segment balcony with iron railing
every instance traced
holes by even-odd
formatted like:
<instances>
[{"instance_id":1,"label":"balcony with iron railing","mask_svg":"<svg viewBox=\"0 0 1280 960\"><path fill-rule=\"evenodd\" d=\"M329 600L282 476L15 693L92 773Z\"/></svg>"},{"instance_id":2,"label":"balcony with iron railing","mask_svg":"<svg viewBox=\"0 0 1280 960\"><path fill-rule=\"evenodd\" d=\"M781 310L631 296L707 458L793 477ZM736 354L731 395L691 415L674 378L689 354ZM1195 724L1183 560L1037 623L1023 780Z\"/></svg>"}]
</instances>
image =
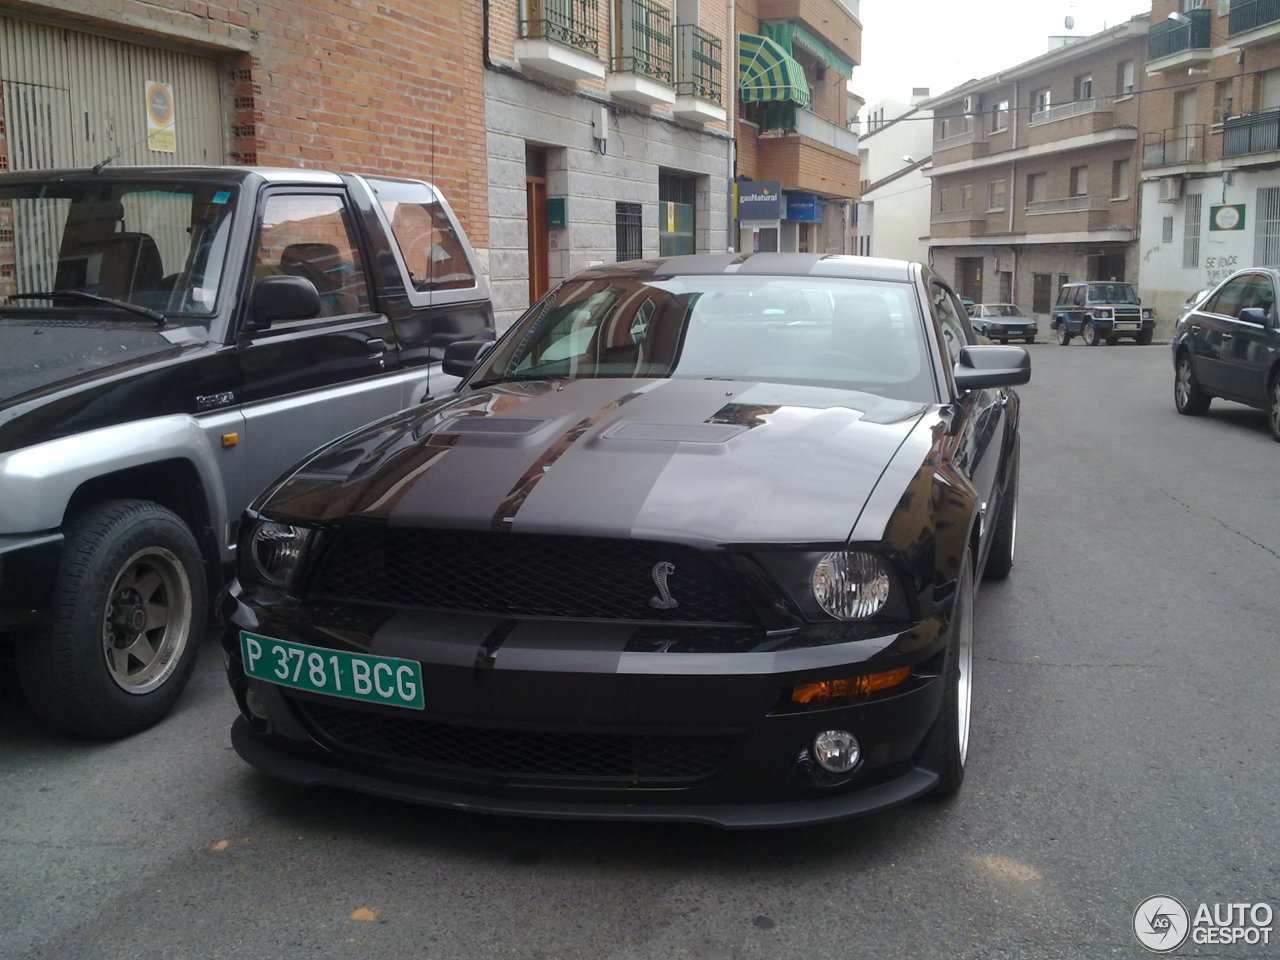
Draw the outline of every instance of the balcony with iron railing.
<instances>
[{"instance_id":1,"label":"balcony with iron railing","mask_svg":"<svg viewBox=\"0 0 1280 960\"><path fill-rule=\"evenodd\" d=\"M1275 32L1280 33L1280 0L1231 0L1229 11L1229 21L1228 36L1234 39L1239 35L1269 26L1277 27Z\"/></svg>"},{"instance_id":2,"label":"balcony with iron railing","mask_svg":"<svg viewBox=\"0 0 1280 960\"><path fill-rule=\"evenodd\" d=\"M600 58L600 38L599 19L601 0L516 0L519 19L519 32L514 52L521 66L568 80L589 79L603 79L605 70Z\"/></svg>"},{"instance_id":3,"label":"balcony with iron railing","mask_svg":"<svg viewBox=\"0 0 1280 960\"><path fill-rule=\"evenodd\" d=\"M614 7L615 17L614 46L610 72L606 85L608 92L615 98L644 105L671 104L675 101L673 70L673 33L670 11L653 0L616 0Z\"/></svg>"},{"instance_id":4,"label":"balcony with iron railing","mask_svg":"<svg viewBox=\"0 0 1280 960\"><path fill-rule=\"evenodd\" d=\"M1262 153L1268 153L1280 150L1280 109L1256 114L1226 118L1222 124L1222 152L1224 157L1236 157Z\"/></svg>"},{"instance_id":5,"label":"balcony with iron railing","mask_svg":"<svg viewBox=\"0 0 1280 960\"><path fill-rule=\"evenodd\" d=\"M675 87L677 96L671 112L678 118L694 122L723 122L727 115L723 103L723 69L722 46L720 39L694 24L680 24L675 27L676 64Z\"/></svg>"},{"instance_id":6,"label":"balcony with iron railing","mask_svg":"<svg viewBox=\"0 0 1280 960\"><path fill-rule=\"evenodd\" d=\"M1205 124L1190 124L1161 131L1151 131L1144 134L1142 162L1145 169L1203 163L1205 159Z\"/></svg>"},{"instance_id":7,"label":"balcony with iron railing","mask_svg":"<svg viewBox=\"0 0 1280 960\"><path fill-rule=\"evenodd\" d=\"M1110 203L1109 198L1104 196L1078 195L1062 198L1027 202L1026 212L1029 216L1049 214L1066 213L1109 209Z\"/></svg>"},{"instance_id":8,"label":"balcony with iron railing","mask_svg":"<svg viewBox=\"0 0 1280 960\"><path fill-rule=\"evenodd\" d=\"M935 163L942 165L965 162L988 155L990 147L985 135L979 131L969 130L934 141L933 152Z\"/></svg>"},{"instance_id":9,"label":"balcony with iron railing","mask_svg":"<svg viewBox=\"0 0 1280 960\"><path fill-rule=\"evenodd\" d=\"M1166 19L1153 24L1148 28L1148 54L1147 73L1154 73L1181 68L1210 59L1212 42L1211 27L1212 11L1202 8L1188 11L1179 15L1183 20Z\"/></svg>"}]
</instances>

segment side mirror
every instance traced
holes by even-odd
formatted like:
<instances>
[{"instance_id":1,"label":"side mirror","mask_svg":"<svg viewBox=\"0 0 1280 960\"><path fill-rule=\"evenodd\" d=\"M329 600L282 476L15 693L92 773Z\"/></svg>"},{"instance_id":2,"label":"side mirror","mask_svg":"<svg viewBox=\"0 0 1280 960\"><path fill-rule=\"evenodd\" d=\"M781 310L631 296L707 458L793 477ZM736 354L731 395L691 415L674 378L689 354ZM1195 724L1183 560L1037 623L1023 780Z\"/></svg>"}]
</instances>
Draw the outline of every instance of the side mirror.
<instances>
[{"instance_id":1,"label":"side mirror","mask_svg":"<svg viewBox=\"0 0 1280 960\"><path fill-rule=\"evenodd\" d=\"M303 277L281 275L265 277L256 282L251 299L252 317L256 329L267 329L275 322L317 317L321 311L321 303L317 289L311 281Z\"/></svg>"},{"instance_id":2,"label":"side mirror","mask_svg":"<svg viewBox=\"0 0 1280 960\"><path fill-rule=\"evenodd\" d=\"M1277 325L1272 318L1271 311L1257 307L1248 307L1242 309L1238 315L1238 319L1245 322L1255 323L1265 328Z\"/></svg>"},{"instance_id":3,"label":"side mirror","mask_svg":"<svg viewBox=\"0 0 1280 960\"><path fill-rule=\"evenodd\" d=\"M1023 347L1003 346L963 346L954 369L954 378L958 389L964 391L986 387L1009 386L1028 383L1031 372L1031 361L1028 352Z\"/></svg>"},{"instance_id":4,"label":"side mirror","mask_svg":"<svg viewBox=\"0 0 1280 960\"><path fill-rule=\"evenodd\" d=\"M466 377L475 369L483 355L493 347L494 340L464 340L450 343L445 349L442 361L442 371L450 376Z\"/></svg>"}]
</instances>

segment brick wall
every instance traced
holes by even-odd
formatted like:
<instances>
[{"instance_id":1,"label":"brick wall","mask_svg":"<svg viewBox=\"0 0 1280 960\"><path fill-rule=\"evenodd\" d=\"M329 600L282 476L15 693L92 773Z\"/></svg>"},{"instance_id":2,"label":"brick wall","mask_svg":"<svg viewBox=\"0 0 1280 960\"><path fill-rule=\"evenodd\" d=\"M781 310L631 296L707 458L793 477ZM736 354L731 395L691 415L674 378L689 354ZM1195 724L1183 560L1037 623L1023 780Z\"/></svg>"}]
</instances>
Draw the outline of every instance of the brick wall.
<instances>
[{"instance_id":1,"label":"brick wall","mask_svg":"<svg viewBox=\"0 0 1280 960\"><path fill-rule=\"evenodd\" d=\"M481 3L452 0L391 0L363 5L333 0L150 0L115 0L108 6L94 0L51 0L40 5L11 1L8 12L53 16L69 28L78 24L144 45L158 38L221 54L225 64L228 160L235 163L332 168L420 177L434 180L446 194L476 247L487 247L487 168L484 128Z\"/></svg>"}]
</instances>

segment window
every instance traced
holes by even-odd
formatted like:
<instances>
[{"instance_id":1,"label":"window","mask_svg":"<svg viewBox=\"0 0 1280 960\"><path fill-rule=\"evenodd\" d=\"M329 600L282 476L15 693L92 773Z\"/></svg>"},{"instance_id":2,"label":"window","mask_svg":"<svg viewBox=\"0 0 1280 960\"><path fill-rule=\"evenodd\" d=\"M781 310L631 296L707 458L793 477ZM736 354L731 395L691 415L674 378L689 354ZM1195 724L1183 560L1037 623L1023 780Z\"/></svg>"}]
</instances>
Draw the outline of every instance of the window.
<instances>
[{"instance_id":1,"label":"window","mask_svg":"<svg viewBox=\"0 0 1280 960\"><path fill-rule=\"evenodd\" d=\"M1027 175L1027 181L1026 194L1028 204L1045 200L1047 197L1047 174L1043 172Z\"/></svg>"},{"instance_id":2,"label":"window","mask_svg":"<svg viewBox=\"0 0 1280 960\"><path fill-rule=\"evenodd\" d=\"M1088 181L1087 174L1088 170L1087 166L1079 166L1070 168L1069 177L1069 196L1075 197L1088 195Z\"/></svg>"},{"instance_id":3,"label":"window","mask_svg":"<svg viewBox=\"0 0 1280 960\"><path fill-rule=\"evenodd\" d=\"M1127 158L1113 161L1112 165L1111 188L1111 198L1116 200L1127 199L1129 195L1130 162Z\"/></svg>"},{"instance_id":4,"label":"window","mask_svg":"<svg viewBox=\"0 0 1280 960\"><path fill-rule=\"evenodd\" d=\"M972 208L972 188L970 184L965 184L960 187L960 210L967 211Z\"/></svg>"},{"instance_id":5,"label":"window","mask_svg":"<svg viewBox=\"0 0 1280 960\"><path fill-rule=\"evenodd\" d=\"M964 312L954 294L949 290L936 283L932 285L931 296L950 360L953 365L958 362L960 349L968 343L964 321L960 318Z\"/></svg>"},{"instance_id":6,"label":"window","mask_svg":"<svg viewBox=\"0 0 1280 960\"><path fill-rule=\"evenodd\" d=\"M940 187L938 193L938 213L948 212L949 208L949 188L945 187Z\"/></svg>"},{"instance_id":7,"label":"window","mask_svg":"<svg viewBox=\"0 0 1280 960\"><path fill-rule=\"evenodd\" d=\"M1190 194L1186 196L1183 246L1183 268L1197 268L1200 264L1200 233L1201 205L1202 197L1198 194Z\"/></svg>"},{"instance_id":8,"label":"window","mask_svg":"<svg viewBox=\"0 0 1280 960\"><path fill-rule=\"evenodd\" d=\"M1265 112L1280 109L1280 69L1273 69L1262 72L1257 76L1258 90L1258 112Z\"/></svg>"},{"instance_id":9,"label":"window","mask_svg":"<svg viewBox=\"0 0 1280 960\"><path fill-rule=\"evenodd\" d=\"M663 172L659 172L659 256L667 256L696 253L695 235L696 227L695 209L696 191L696 178Z\"/></svg>"},{"instance_id":10,"label":"window","mask_svg":"<svg viewBox=\"0 0 1280 960\"><path fill-rule=\"evenodd\" d=\"M1007 179L993 180L989 184L989 188L988 211L998 211L1006 209L1007 199Z\"/></svg>"},{"instance_id":11,"label":"window","mask_svg":"<svg viewBox=\"0 0 1280 960\"><path fill-rule=\"evenodd\" d=\"M1051 105L1051 91L1047 87L1033 92L1031 96L1032 114L1037 114L1048 110Z\"/></svg>"},{"instance_id":12,"label":"window","mask_svg":"<svg viewBox=\"0 0 1280 960\"><path fill-rule=\"evenodd\" d=\"M995 133L1007 129L1009 120L1009 102L1007 99L998 102L993 105L991 109L990 122L990 132Z\"/></svg>"},{"instance_id":13,"label":"window","mask_svg":"<svg viewBox=\"0 0 1280 960\"><path fill-rule=\"evenodd\" d=\"M1046 313L1050 312L1051 283L1052 279L1051 275L1045 274L1033 274L1033 282L1032 309L1034 313Z\"/></svg>"},{"instance_id":14,"label":"window","mask_svg":"<svg viewBox=\"0 0 1280 960\"><path fill-rule=\"evenodd\" d=\"M1133 94L1135 89L1135 70L1133 61L1124 61L1117 64L1116 73L1116 90L1119 97Z\"/></svg>"},{"instance_id":15,"label":"window","mask_svg":"<svg viewBox=\"0 0 1280 960\"><path fill-rule=\"evenodd\" d=\"M1250 277L1246 275L1232 280L1225 284L1200 308L1205 312L1232 317L1236 317L1247 295L1247 289L1250 283Z\"/></svg>"},{"instance_id":16,"label":"window","mask_svg":"<svg viewBox=\"0 0 1280 960\"><path fill-rule=\"evenodd\" d=\"M642 208L640 203L619 202L615 203L616 260L621 261L639 259L643 256L642 235Z\"/></svg>"},{"instance_id":17,"label":"window","mask_svg":"<svg viewBox=\"0 0 1280 960\"><path fill-rule=\"evenodd\" d=\"M1073 86L1074 100L1088 100L1093 98L1092 77L1091 73L1075 77Z\"/></svg>"},{"instance_id":18,"label":"window","mask_svg":"<svg viewBox=\"0 0 1280 960\"><path fill-rule=\"evenodd\" d=\"M434 192L426 184L368 178L403 257L412 288L420 292L474 287L476 282L462 239L454 228Z\"/></svg>"},{"instance_id":19,"label":"window","mask_svg":"<svg viewBox=\"0 0 1280 960\"><path fill-rule=\"evenodd\" d=\"M1173 216L1165 216L1162 221L1162 243L1172 243L1174 235L1174 220Z\"/></svg>"},{"instance_id":20,"label":"window","mask_svg":"<svg viewBox=\"0 0 1280 960\"><path fill-rule=\"evenodd\" d=\"M322 318L368 311L369 305L367 284L358 249L353 237L344 200L336 195L309 195L276 193L269 196L264 206L254 276L293 275L311 280L320 296Z\"/></svg>"},{"instance_id":21,"label":"window","mask_svg":"<svg viewBox=\"0 0 1280 960\"><path fill-rule=\"evenodd\" d=\"M1255 239L1254 262L1258 264L1273 264L1280 263L1280 187L1264 187L1257 190L1257 221Z\"/></svg>"},{"instance_id":22,"label":"window","mask_svg":"<svg viewBox=\"0 0 1280 960\"><path fill-rule=\"evenodd\" d=\"M1234 115L1234 79L1228 79L1215 84L1214 90L1213 113L1213 119L1216 124Z\"/></svg>"}]
</instances>

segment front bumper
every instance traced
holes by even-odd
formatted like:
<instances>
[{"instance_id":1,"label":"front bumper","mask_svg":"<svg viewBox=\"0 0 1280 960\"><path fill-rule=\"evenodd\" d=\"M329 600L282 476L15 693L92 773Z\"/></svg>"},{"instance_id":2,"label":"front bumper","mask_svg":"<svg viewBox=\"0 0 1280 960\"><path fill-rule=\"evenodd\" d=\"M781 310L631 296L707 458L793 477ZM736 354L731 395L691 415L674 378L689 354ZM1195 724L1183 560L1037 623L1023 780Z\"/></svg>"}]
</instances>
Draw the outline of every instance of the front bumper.
<instances>
[{"instance_id":1,"label":"front bumper","mask_svg":"<svg viewBox=\"0 0 1280 960\"><path fill-rule=\"evenodd\" d=\"M244 760L280 779L306 786L324 785L452 809L548 818L685 821L735 828L791 826L849 818L903 803L928 791L937 782L934 733L942 701L941 664L946 641L941 623L928 620L891 635L848 643L772 641L773 649L752 649L728 636L720 653L705 629L702 653L655 649L642 629L616 624L493 620L486 617L381 611L306 611L254 607L233 583L223 600L227 673L242 712L233 729L233 745ZM423 665L425 711L370 705L293 690L245 677L240 659L239 629L297 642L417 658ZM900 687L860 703L804 711L789 704L795 684L891 669L911 665L912 678ZM862 759L852 772L838 777L819 769L808 749L817 733L833 729L850 730L862 743Z\"/></svg>"}]
</instances>

